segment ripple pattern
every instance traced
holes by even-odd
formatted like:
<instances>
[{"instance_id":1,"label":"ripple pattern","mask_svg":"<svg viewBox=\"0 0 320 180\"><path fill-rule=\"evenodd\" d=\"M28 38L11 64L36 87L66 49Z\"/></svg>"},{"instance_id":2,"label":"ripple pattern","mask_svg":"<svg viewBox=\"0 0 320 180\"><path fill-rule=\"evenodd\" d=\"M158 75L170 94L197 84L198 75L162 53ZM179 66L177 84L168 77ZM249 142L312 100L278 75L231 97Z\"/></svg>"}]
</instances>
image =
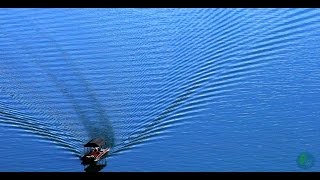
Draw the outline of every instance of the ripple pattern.
<instances>
[{"instance_id":1,"label":"ripple pattern","mask_svg":"<svg viewBox=\"0 0 320 180\"><path fill-rule=\"evenodd\" d=\"M306 34L313 36L319 35L320 13L319 9L85 9L1 9L0 15L0 123L23 129L33 134L51 141L80 156L82 143L93 137L103 136L113 148L111 155L120 154L140 145L170 136L170 129L178 127L187 123L192 123L190 119L203 116L210 103L224 103L219 100L228 95L247 83L264 68L276 63L290 51L294 51L298 41Z\"/></svg>"}]
</instances>

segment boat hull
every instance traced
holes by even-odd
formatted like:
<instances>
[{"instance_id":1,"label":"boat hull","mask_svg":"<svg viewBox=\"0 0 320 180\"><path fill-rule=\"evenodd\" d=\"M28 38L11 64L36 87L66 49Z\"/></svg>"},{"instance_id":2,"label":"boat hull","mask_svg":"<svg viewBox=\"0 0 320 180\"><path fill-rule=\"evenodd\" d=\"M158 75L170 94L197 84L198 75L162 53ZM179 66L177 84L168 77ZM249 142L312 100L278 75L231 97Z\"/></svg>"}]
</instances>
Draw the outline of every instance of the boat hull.
<instances>
[{"instance_id":1,"label":"boat hull","mask_svg":"<svg viewBox=\"0 0 320 180\"><path fill-rule=\"evenodd\" d=\"M106 148L108 149L102 149L101 151L95 152L91 152L83 156L82 156L81 160L82 158L83 163L87 164L90 163L96 162L100 160L109 153L110 149L111 148Z\"/></svg>"}]
</instances>

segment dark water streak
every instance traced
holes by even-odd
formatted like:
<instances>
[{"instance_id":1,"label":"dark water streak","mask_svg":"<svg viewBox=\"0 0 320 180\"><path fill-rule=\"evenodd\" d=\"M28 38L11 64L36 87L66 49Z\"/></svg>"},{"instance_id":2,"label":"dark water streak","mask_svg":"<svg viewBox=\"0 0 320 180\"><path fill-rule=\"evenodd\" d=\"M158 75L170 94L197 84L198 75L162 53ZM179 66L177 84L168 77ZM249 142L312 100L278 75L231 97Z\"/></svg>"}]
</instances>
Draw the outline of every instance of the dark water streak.
<instances>
[{"instance_id":1,"label":"dark water streak","mask_svg":"<svg viewBox=\"0 0 320 180\"><path fill-rule=\"evenodd\" d=\"M294 46L296 42L302 38L303 34L317 28L316 24L319 20L319 11L308 9L297 10L287 9L282 11L272 9L263 11L258 24L252 16L258 16L259 12L240 9L233 10L223 9L213 10L201 9L192 11L192 15L184 16L190 12L184 10L177 12L177 17L163 23L174 24L170 30L171 34L168 39L170 46L167 51L171 53L172 62L169 67L171 71L163 77L156 73L157 67L152 67L154 62L141 63L141 70L149 72L142 76L135 75L129 65L124 68L123 73L133 78L141 78L137 85L159 79L163 79L165 85L158 88L156 98L157 102L154 106L146 105L148 110L140 122L127 121L126 131L118 133L123 137L116 137L114 128L112 124L117 121L108 118L107 112L98 97L92 89L89 81L85 79L82 73L85 69L78 69L74 63L81 62L81 59L75 60L65 48L47 32L39 27L40 23L22 16L29 24L36 37L49 43L54 52L59 54L58 64L42 60L41 56L32 52L32 47L27 44L19 44L19 38L14 34L2 34L18 46L21 50L32 58L32 63L41 69L49 81L54 83L59 92L70 102L79 120L84 127L90 138L102 135L113 148L111 155L115 155L159 137L165 136L164 132L198 113L205 110L209 103L216 102L238 88L240 84L245 84L262 69L276 63L279 58L285 56L290 46ZM69 127L66 119L58 119L49 114L42 114L47 118L69 130L68 139L61 137L66 134L31 116L0 102L0 122L13 124L49 139L72 151L74 146L78 147L76 151L79 155L79 148L86 138L77 136L76 130ZM141 38L139 47L130 47L133 45L122 41L109 46L111 50L124 46L122 50L129 56L134 56L136 52L141 52L141 59L148 61L148 55L143 52L152 53L157 57L162 55L162 51L148 51L148 49L157 49L164 42L157 41L157 38L148 40L158 31L154 27L127 22L120 19L119 24L125 22L129 24L121 30L125 33L120 34L130 42L135 42L133 37L130 37L130 28L150 28L150 32L144 34ZM7 88L0 86L2 92L29 108L41 114L35 103L28 102L15 93L14 89ZM84 89L81 94L72 93L72 84L67 82L57 74L51 73L56 67L69 72L68 77L78 87ZM78 95L83 95L88 99L89 105L81 104ZM20 82L11 75L10 81L15 83ZM164 16L176 14L169 11L163 12ZM136 102L143 100L144 96L137 96ZM156 19L158 15L148 14L152 17ZM82 40L74 38L75 43ZM135 12L140 16L143 11ZM3 70L2 74L11 74ZM23 87L17 83L16 88ZM106 17L111 21L113 17ZM143 44L144 40L150 44ZM164 65L158 68L168 67ZM88 110L89 106L94 110ZM50 111L55 111L52 107Z\"/></svg>"}]
</instances>

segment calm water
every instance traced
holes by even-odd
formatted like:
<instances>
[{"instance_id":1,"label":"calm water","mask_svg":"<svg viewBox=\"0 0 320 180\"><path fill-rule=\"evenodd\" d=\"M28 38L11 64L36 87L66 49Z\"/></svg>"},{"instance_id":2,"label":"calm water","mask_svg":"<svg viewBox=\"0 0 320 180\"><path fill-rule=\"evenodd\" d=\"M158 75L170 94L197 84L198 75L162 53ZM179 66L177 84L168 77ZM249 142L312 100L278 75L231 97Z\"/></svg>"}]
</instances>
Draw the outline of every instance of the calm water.
<instances>
[{"instance_id":1,"label":"calm water","mask_svg":"<svg viewBox=\"0 0 320 180\"><path fill-rule=\"evenodd\" d=\"M1 157L0 171L84 171L79 159L83 144L93 137L104 136L113 150L107 160L107 166L101 171L320 171L320 145L320 43L320 9L0 9L0 149Z\"/></svg>"}]
</instances>

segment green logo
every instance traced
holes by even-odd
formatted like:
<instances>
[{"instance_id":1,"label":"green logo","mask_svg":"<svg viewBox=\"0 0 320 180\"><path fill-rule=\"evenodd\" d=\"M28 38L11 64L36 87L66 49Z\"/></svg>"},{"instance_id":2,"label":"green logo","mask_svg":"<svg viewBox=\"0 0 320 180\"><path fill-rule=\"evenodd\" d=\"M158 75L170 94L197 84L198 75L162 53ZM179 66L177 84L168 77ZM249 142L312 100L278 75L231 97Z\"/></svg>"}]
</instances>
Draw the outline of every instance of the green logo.
<instances>
[{"instance_id":1,"label":"green logo","mask_svg":"<svg viewBox=\"0 0 320 180\"><path fill-rule=\"evenodd\" d=\"M314 156L311 154L307 152L304 152L300 153L297 159L297 163L300 168L304 169L308 169L312 167L313 165L314 167L315 160Z\"/></svg>"}]
</instances>

